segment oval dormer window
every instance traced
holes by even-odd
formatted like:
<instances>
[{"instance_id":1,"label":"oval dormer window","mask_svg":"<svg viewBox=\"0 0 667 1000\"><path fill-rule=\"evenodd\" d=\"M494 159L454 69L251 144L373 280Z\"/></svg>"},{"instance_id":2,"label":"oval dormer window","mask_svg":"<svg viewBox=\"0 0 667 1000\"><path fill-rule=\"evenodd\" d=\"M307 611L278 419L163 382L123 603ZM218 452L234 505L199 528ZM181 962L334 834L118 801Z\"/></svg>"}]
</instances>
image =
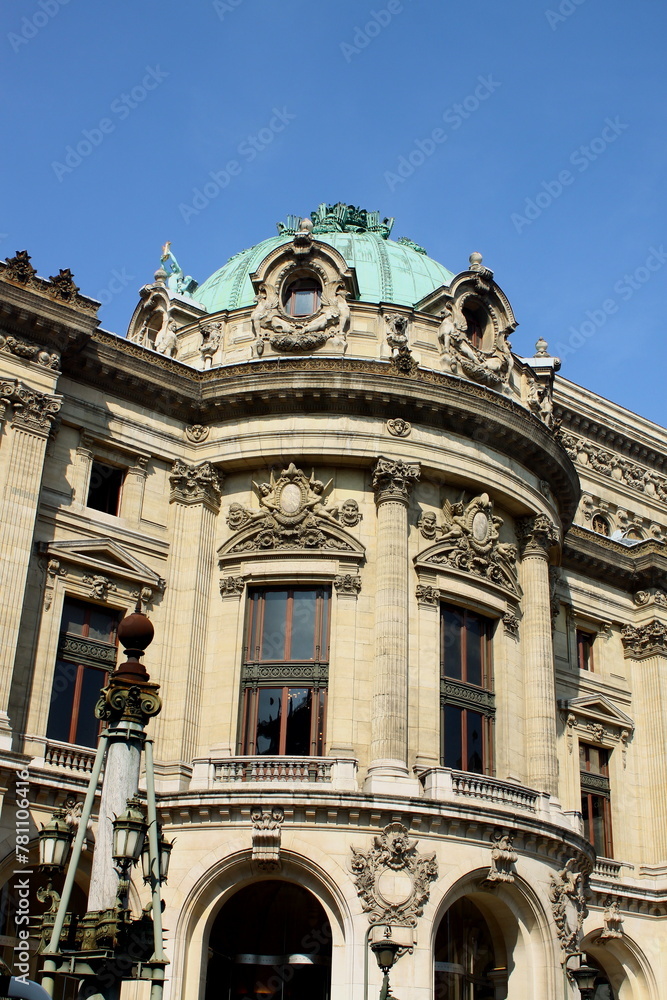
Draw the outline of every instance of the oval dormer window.
<instances>
[{"instance_id":1,"label":"oval dormer window","mask_svg":"<svg viewBox=\"0 0 667 1000\"><path fill-rule=\"evenodd\" d=\"M302 317L312 315L320 308L321 296L321 287L315 278L303 277L288 283L283 296L283 305L288 315L295 317Z\"/></svg>"}]
</instances>

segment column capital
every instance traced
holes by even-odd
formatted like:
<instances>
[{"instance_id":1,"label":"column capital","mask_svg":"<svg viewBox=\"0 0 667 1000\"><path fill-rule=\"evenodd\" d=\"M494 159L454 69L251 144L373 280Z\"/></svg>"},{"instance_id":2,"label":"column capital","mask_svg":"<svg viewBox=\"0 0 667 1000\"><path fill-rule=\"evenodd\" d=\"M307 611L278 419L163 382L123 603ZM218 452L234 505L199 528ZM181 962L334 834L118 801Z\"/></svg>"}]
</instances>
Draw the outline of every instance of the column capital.
<instances>
[{"instance_id":1,"label":"column capital","mask_svg":"<svg viewBox=\"0 0 667 1000\"><path fill-rule=\"evenodd\" d=\"M623 626L621 634L625 658L644 659L655 656L667 656L667 625L655 619L650 622L637 627L630 625Z\"/></svg>"},{"instance_id":2,"label":"column capital","mask_svg":"<svg viewBox=\"0 0 667 1000\"><path fill-rule=\"evenodd\" d=\"M63 401L58 397L38 391L20 382L5 382L0 387L3 398L7 400L13 409L12 426L39 436L48 437Z\"/></svg>"},{"instance_id":3,"label":"column capital","mask_svg":"<svg viewBox=\"0 0 667 1000\"><path fill-rule=\"evenodd\" d=\"M174 463L170 477L170 503L176 502L186 505L193 505L204 504L216 514L220 508L220 500L225 476L208 461L195 465L188 465L178 458Z\"/></svg>"},{"instance_id":4,"label":"column capital","mask_svg":"<svg viewBox=\"0 0 667 1000\"><path fill-rule=\"evenodd\" d=\"M539 514L519 519L516 524L517 536L522 556L531 555L543 555L546 559L549 549L558 544L560 537L559 530L552 520L545 514Z\"/></svg>"},{"instance_id":5,"label":"column capital","mask_svg":"<svg viewBox=\"0 0 667 1000\"><path fill-rule=\"evenodd\" d=\"M411 463L379 457L372 473L372 488L375 494L376 505L389 501L398 501L408 506L411 487L420 479L420 466L415 461Z\"/></svg>"}]
</instances>

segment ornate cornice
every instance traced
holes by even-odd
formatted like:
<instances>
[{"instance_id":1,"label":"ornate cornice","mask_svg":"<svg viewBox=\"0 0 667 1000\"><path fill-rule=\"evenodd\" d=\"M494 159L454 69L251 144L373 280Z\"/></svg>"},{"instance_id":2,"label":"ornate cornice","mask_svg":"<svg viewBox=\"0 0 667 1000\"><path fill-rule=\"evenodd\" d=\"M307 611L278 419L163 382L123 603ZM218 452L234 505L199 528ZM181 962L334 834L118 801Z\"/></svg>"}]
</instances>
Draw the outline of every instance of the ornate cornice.
<instances>
[{"instance_id":1,"label":"ornate cornice","mask_svg":"<svg viewBox=\"0 0 667 1000\"><path fill-rule=\"evenodd\" d=\"M0 267L0 278L29 290L46 296L60 303L89 313L96 314L99 307L99 302L79 294L79 289L74 282L72 272L68 269L61 269L57 275L50 276L48 280L38 277L35 269L30 262L31 259L26 250L19 251L12 257L7 257Z\"/></svg>"},{"instance_id":2,"label":"ornate cornice","mask_svg":"<svg viewBox=\"0 0 667 1000\"><path fill-rule=\"evenodd\" d=\"M375 501L378 506L386 501L398 501L408 506L411 488L420 479L420 467L418 463L411 463L379 457L372 473L372 488L375 494Z\"/></svg>"},{"instance_id":3,"label":"ornate cornice","mask_svg":"<svg viewBox=\"0 0 667 1000\"><path fill-rule=\"evenodd\" d=\"M652 539L630 546L577 525L572 525L565 537L563 549L563 565L572 567L589 575L632 591L644 590L649 591L655 587L667 591L667 545L663 540Z\"/></svg>"},{"instance_id":4,"label":"ornate cornice","mask_svg":"<svg viewBox=\"0 0 667 1000\"><path fill-rule=\"evenodd\" d=\"M547 556L550 549L560 541L560 534L558 529L548 516L543 514L537 515L520 519L516 522L517 536L523 558L527 555L542 555Z\"/></svg>"},{"instance_id":5,"label":"ornate cornice","mask_svg":"<svg viewBox=\"0 0 667 1000\"><path fill-rule=\"evenodd\" d=\"M621 636L624 648L625 658L644 659L655 656L667 656L667 625L657 619L637 627L628 624L622 629Z\"/></svg>"},{"instance_id":6,"label":"ornate cornice","mask_svg":"<svg viewBox=\"0 0 667 1000\"><path fill-rule=\"evenodd\" d=\"M62 406L62 398L37 391L20 382L10 380L0 383L0 393L1 401L13 409L12 426L37 435L47 437Z\"/></svg>"},{"instance_id":7,"label":"ornate cornice","mask_svg":"<svg viewBox=\"0 0 667 1000\"><path fill-rule=\"evenodd\" d=\"M667 453L660 451L646 442L631 438L618 430L618 422L612 430L608 422L597 420L591 415L577 411L558 400L555 409L557 420L561 425L559 436L570 457L578 464L607 477L617 478L640 492L651 493L651 478L657 471L662 482L667 482Z\"/></svg>"},{"instance_id":8,"label":"ornate cornice","mask_svg":"<svg viewBox=\"0 0 667 1000\"><path fill-rule=\"evenodd\" d=\"M178 458L174 463L169 479L171 488L170 495L170 504L175 502L185 505L193 505L204 504L217 513L220 507L220 500L224 478L223 474L208 461L197 465L188 465Z\"/></svg>"}]
</instances>

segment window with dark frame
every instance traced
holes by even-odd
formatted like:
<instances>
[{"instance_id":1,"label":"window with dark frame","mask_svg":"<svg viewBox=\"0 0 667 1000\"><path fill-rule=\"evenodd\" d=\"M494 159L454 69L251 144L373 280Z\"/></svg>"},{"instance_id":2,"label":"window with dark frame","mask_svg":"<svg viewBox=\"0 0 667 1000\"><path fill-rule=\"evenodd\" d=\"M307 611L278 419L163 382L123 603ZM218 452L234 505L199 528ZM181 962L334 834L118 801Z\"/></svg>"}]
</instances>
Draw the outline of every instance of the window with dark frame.
<instances>
[{"instance_id":1,"label":"window with dark frame","mask_svg":"<svg viewBox=\"0 0 667 1000\"><path fill-rule=\"evenodd\" d=\"M288 315L295 317L307 316L316 312L320 308L321 296L321 287L315 278L305 277L291 282L286 288L283 299L283 304Z\"/></svg>"},{"instance_id":2,"label":"window with dark frame","mask_svg":"<svg viewBox=\"0 0 667 1000\"><path fill-rule=\"evenodd\" d=\"M51 702L46 734L47 739L84 746L96 747L101 724L94 716L94 710L101 688L106 685L108 674L115 666L117 646L117 629L122 613L72 598L65 598L57 657L52 687Z\"/></svg>"},{"instance_id":3,"label":"window with dark frame","mask_svg":"<svg viewBox=\"0 0 667 1000\"><path fill-rule=\"evenodd\" d=\"M493 774L493 730L495 711L495 700L493 692L491 645L492 621L464 608L442 603L441 608L440 652L441 674L441 760L444 767L484 774Z\"/></svg>"},{"instance_id":4,"label":"window with dark frame","mask_svg":"<svg viewBox=\"0 0 667 1000\"><path fill-rule=\"evenodd\" d=\"M613 858L609 772L609 751L604 748L579 742L581 795L581 809L584 825L584 835L595 848L598 856Z\"/></svg>"},{"instance_id":5,"label":"window with dark frame","mask_svg":"<svg viewBox=\"0 0 667 1000\"><path fill-rule=\"evenodd\" d=\"M581 629L576 629L577 662L579 669L587 671L594 672L594 666L593 647L595 638L595 634Z\"/></svg>"},{"instance_id":6,"label":"window with dark frame","mask_svg":"<svg viewBox=\"0 0 667 1000\"><path fill-rule=\"evenodd\" d=\"M609 522L602 514L595 514L592 519L592 528L595 532L605 536L609 536L611 532Z\"/></svg>"},{"instance_id":7,"label":"window with dark frame","mask_svg":"<svg viewBox=\"0 0 667 1000\"><path fill-rule=\"evenodd\" d=\"M92 465L86 506L105 513L118 516L122 490L126 469L108 464L98 460L93 460Z\"/></svg>"},{"instance_id":8,"label":"window with dark frame","mask_svg":"<svg viewBox=\"0 0 667 1000\"><path fill-rule=\"evenodd\" d=\"M484 318L482 313L475 309L464 308L462 311L467 324L466 334L468 338L474 347L481 350L483 348L484 332Z\"/></svg>"},{"instance_id":9,"label":"window with dark frame","mask_svg":"<svg viewBox=\"0 0 667 1000\"><path fill-rule=\"evenodd\" d=\"M239 752L251 756L270 755L321 756L324 751L324 734L328 677L330 590L325 587L304 586L297 587L256 588L249 591L246 642L242 672L243 692Z\"/></svg>"}]
</instances>

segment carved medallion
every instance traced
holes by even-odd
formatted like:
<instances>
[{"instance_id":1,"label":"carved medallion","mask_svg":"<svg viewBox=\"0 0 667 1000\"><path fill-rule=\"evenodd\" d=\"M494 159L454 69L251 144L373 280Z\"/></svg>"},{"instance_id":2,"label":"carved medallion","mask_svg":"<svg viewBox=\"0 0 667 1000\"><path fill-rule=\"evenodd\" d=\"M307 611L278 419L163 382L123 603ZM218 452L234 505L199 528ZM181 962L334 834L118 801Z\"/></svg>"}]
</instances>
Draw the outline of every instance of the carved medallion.
<instances>
[{"instance_id":1,"label":"carved medallion","mask_svg":"<svg viewBox=\"0 0 667 1000\"><path fill-rule=\"evenodd\" d=\"M381 834L374 837L373 846L365 853L352 847L353 856L351 866L358 894L371 925L382 924L416 928L418 918L422 913L430 894L430 883L438 878L438 869L435 854L421 855L416 852L417 840L410 840L407 828L399 823L391 823L386 826Z\"/></svg>"},{"instance_id":2,"label":"carved medallion","mask_svg":"<svg viewBox=\"0 0 667 1000\"><path fill-rule=\"evenodd\" d=\"M260 509L250 509L237 502L231 503L226 521L232 530L240 534L239 539L232 539L225 547L225 552L232 553L262 549L291 548L353 550L353 545L345 539L345 534L337 523L355 524L360 518L356 501L346 501L341 512L336 507L326 511L327 495L332 488L333 479L325 484L314 477L314 470L309 478L291 462L277 479L271 471L269 482L253 483Z\"/></svg>"},{"instance_id":3,"label":"carved medallion","mask_svg":"<svg viewBox=\"0 0 667 1000\"><path fill-rule=\"evenodd\" d=\"M423 538L437 543L422 557L424 562L465 571L509 588L515 593L519 592L516 572L517 546L499 541L499 530L503 523L502 519L493 513L493 503L485 492L465 505L462 501L452 504L449 500L445 501L441 524L433 512L423 513L417 523Z\"/></svg>"}]
</instances>

